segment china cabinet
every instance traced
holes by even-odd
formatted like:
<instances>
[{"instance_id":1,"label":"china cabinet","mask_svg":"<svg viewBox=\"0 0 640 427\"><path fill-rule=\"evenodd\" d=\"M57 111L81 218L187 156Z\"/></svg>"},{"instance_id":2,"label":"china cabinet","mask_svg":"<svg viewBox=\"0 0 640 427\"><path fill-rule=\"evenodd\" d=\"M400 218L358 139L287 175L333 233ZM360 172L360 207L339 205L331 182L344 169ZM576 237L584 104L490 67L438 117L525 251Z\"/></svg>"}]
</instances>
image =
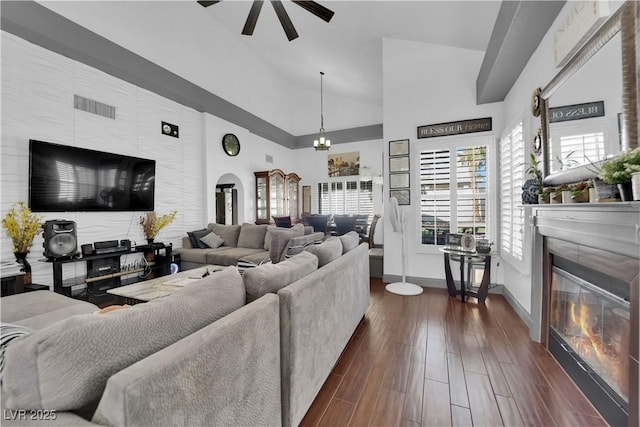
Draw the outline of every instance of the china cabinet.
<instances>
[{"instance_id":1,"label":"china cabinet","mask_svg":"<svg viewBox=\"0 0 640 427\"><path fill-rule=\"evenodd\" d=\"M300 177L294 173L285 174L281 169L274 169L269 171L264 171L254 172L256 180L256 223L261 224L270 223L273 216L283 216L290 215L293 221L298 218L299 214L298 199Z\"/></svg>"}]
</instances>

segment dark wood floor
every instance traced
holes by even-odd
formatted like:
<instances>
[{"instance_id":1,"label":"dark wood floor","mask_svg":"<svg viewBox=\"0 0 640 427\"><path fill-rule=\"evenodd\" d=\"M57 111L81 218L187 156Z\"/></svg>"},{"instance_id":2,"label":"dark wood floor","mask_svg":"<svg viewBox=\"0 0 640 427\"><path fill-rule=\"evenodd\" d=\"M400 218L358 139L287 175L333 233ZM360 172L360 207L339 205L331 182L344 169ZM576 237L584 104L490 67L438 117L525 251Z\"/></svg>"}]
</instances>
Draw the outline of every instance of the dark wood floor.
<instances>
[{"instance_id":1,"label":"dark wood floor","mask_svg":"<svg viewBox=\"0 0 640 427\"><path fill-rule=\"evenodd\" d=\"M502 296L491 294L484 304L477 304L473 298L466 304L448 296L446 290L429 288L420 296L399 296L385 292L383 283L377 279L371 279L371 305L363 321L302 422L302 426L572 426L607 426L605 422L542 345L529 340L527 328Z\"/></svg>"}]
</instances>

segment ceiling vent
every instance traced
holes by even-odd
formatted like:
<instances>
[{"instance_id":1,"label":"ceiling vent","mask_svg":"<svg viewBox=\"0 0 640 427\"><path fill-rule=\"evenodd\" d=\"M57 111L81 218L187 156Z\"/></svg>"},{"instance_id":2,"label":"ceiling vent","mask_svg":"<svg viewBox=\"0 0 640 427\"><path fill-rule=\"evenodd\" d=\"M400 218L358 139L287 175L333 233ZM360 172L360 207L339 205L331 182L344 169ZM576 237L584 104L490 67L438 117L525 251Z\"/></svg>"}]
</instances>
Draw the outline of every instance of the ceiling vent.
<instances>
[{"instance_id":1,"label":"ceiling vent","mask_svg":"<svg viewBox=\"0 0 640 427\"><path fill-rule=\"evenodd\" d=\"M112 106L87 98L78 95L74 95L74 108L80 110L115 120L116 111L116 107Z\"/></svg>"}]
</instances>

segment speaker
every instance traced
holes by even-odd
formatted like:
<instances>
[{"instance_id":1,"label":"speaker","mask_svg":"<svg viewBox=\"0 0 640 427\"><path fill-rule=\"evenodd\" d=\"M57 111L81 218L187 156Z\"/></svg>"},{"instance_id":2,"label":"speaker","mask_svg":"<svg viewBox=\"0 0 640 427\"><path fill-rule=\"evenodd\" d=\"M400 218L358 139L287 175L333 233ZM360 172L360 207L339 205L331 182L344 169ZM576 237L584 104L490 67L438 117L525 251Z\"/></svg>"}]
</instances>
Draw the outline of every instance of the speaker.
<instances>
[{"instance_id":1,"label":"speaker","mask_svg":"<svg viewBox=\"0 0 640 427\"><path fill-rule=\"evenodd\" d=\"M44 241L43 245L44 249L44 256L49 259L54 258L63 258L77 256L77 247L76 224L74 221L59 220L50 220L45 222L43 229L43 233Z\"/></svg>"}]
</instances>

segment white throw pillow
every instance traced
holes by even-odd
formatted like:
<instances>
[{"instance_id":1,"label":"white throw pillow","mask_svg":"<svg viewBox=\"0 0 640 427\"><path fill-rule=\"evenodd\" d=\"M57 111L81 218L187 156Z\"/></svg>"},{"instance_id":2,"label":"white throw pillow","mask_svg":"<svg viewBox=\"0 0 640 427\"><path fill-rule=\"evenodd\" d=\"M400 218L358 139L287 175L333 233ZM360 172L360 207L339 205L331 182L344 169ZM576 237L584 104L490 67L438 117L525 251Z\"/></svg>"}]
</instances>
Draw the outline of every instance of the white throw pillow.
<instances>
[{"instance_id":1,"label":"white throw pillow","mask_svg":"<svg viewBox=\"0 0 640 427\"><path fill-rule=\"evenodd\" d=\"M211 248L217 248L223 244L224 240L218 235L213 232L212 232L208 234L199 239L202 242Z\"/></svg>"}]
</instances>

